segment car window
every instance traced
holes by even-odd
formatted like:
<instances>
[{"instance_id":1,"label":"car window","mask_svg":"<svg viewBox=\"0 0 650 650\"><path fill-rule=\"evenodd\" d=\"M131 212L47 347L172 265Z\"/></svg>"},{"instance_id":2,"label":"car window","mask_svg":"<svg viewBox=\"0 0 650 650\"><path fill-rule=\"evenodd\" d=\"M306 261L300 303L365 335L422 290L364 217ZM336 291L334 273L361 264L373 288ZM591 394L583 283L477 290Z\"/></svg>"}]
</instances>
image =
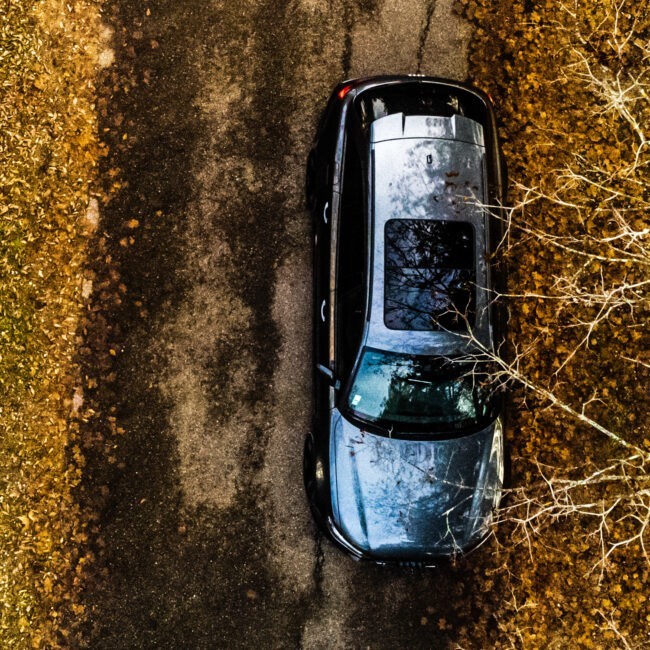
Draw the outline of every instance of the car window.
<instances>
[{"instance_id":1,"label":"car window","mask_svg":"<svg viewBox=\"0 0 650 650\"><path fill-rule=\"evenodd\" d=\"M470 222L422 219L390 219L385 224L384 324L391 330L465 330L474 323L476 298L475 245L474 227Z\"/></svg>"},{"instance_id":2,"label":"car window","mask_svg":"<svg viewBox=\"0 0 650 650\"><path fill-rule=\"evenodd\" d=\"M347 138L343 172L341 204L339 220L336 284L336 300L337 358L337 373L342 379L346 378L351 369L358 352L363 330L366 279L367 241L367 231L364 196L363 172L359 153L351 138Z\"/></svg>"}]
</instances>

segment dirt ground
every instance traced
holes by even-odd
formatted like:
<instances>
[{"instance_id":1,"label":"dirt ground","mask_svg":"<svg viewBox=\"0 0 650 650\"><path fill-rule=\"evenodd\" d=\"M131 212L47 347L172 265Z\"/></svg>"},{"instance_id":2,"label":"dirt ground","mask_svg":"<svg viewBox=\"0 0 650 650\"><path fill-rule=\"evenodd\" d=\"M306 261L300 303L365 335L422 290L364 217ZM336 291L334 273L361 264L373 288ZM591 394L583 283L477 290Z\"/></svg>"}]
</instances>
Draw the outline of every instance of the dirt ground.
<instances>
[{"instance_id":1,"label":"dirt ground","mask_svg":"<svg viewBox=\"0 0 650 650\"><path fill-rule=\"evenodd\" d=\"M310 378L311 226L303 205L304 164L318 115L332 86L341 79L368 74L414 72L464 79L470 27L452 12L452 0L341 0L155 1L116 0L105 4L105 22L112 30L114 64L104 72L99 103L100 131L110 150L102 171L111 200L101 208L105 233L99 243L96 286L120 284L121 303L99 311L93 335L114 345L113 367L86 371L113 372L111 387L101 381L95 398L122 430L109 454L89 454L87 499L102 498L98 565L105 568L85 594L89 620L79 642L91 648L452 648L459 622L453 605L471 592L473 569L489 549L481 549L459 566L422 573L355 564L320 537L312 524L302 486L302 445L311 414Z\"/></svg>"}]
</instances>

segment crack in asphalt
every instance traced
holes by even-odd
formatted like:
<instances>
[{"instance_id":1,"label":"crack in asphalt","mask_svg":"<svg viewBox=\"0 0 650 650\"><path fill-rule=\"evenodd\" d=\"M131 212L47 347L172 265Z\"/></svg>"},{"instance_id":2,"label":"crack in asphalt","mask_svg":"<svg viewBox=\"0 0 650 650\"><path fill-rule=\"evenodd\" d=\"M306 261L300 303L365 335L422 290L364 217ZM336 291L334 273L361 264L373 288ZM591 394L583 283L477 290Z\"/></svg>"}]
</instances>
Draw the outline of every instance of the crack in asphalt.
<instances>
[{"instance_id":1,"label":"crack in asphalt","mask_svg":"<svg viewBox=\"0 0 650 650\"><path fill-rule=\"evenodd\" d=\"M436 6L436 0L428 0L426 7L426 14L424 23L421 30L417 54L416 55L416 60L417 64L416 68L417 74L421 73L424 53L426 42L429 34L431 22Z\"/></svg>"},{"instance_id":2,"label":"crack in asphalt","mask_svg":"<svg viewBox=\"0 0 650 650\"><path fill-rule=\"evenodd\" d=\"M314 536L315 542L315 554L316 560L314 566L313 576L314 586L314 592L317 599L322 598L323 588L323 566L325 559L323 548L323 534L317 531Z\"/></svg>"},{"instance_id":3,"label":"crack in asphalt","mask_svg":"<svg viewBox=\"0 0 650 650\"><path fill-rule=\"evenodd\" d=\"M344 40L344 46L341 61L342 75L344 79L349 79L352 59L352 44L353 46L352 32L354 25L354 11L351 5L346 4L343 11L345 29Z\"/></svg>"},{"instance_id":4,"label":"crack in asphalt","mask_svg":"<svg viewBox=\"0 0 650 650\"><path fill-rule=\"evenodd\" d=\"M344 45L341 57L341 66L342 72L340 80L350 78L352 68L354 37L354 30L357 23L364 18L367 19L373 15L378 9L378 0L354 0L351 2L344 2L341 9L343 17L344 33Z\"/></svg>"}]
</instances>

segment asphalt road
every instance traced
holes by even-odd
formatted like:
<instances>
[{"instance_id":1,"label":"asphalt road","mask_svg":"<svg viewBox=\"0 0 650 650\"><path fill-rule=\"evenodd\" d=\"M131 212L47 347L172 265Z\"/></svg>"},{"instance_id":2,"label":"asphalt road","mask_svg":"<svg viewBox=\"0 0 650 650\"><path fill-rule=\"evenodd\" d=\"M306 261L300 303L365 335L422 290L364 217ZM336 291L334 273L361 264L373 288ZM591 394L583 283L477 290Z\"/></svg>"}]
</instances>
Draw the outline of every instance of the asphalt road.
<instances>
[{"instance_id":1,"label":"asphalt road","mask_svg":"<svg viewBox=\"0 0 650 650\"><path fill-rule=\"evenodd\" d=\"M355 564L315 532L303 492L301 470L303 437L310 423L310 332L311 226L303 205L304 164L317 117L333 84L345 78L378 73L416 72L465 79L469 26L451 12L452 0L213 0L113 0L105 3L106 24L112 28L115 63L106 70L101 92L102 134L112 150L102 167L108 185L116 168L123 184L102 212L106 239L123 284L124 302L109 318L108 327L121 342L113 390L101 397L125 430L109 461L95 458L91 471L105 482L108 496L101 516L99 558L107 570L86 597L92 622L85 630L85 646L96 648L454 648L459 627L473 620L464 609L483 550L458 566L423 573ZM137 218L137 228L124 226Z\"/></svg>"}]
</instances>

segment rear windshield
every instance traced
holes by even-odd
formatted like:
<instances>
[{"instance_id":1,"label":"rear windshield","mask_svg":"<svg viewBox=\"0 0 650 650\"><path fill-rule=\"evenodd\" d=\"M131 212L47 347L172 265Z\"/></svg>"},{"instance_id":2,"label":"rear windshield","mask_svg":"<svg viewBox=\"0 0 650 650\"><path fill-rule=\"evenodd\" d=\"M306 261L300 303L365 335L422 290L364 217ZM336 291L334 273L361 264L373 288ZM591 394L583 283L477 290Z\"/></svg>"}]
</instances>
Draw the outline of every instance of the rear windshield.
<instances>
[{"instance_id":1,"label":"rear windshield","mask_svg":"<svg viewBox=\"0 0 650 650\"><path fill-rule=\"evenodd\" d=\"M465 90L440 84L416 82L392 85L383 85L377 88L371 88L361 94L356 103L362 125L366 129L374 120L396 113L407 115L426 115L448 117L458 114L467 117L485 126L487 112L482 100L476 95Z\"/></svg>"},{"instance_id":2,"label":"rear windshield","mask_svg":"<svg viewBox=\"0 0 650 650\"><path fill-rule=\"evenodd\" d=\"M422 219L391 219L385 223L384 306L384 324L391 330L443 330L459 331L466 330L474 324L476 296L475 273L475 238L473 225L469 222Z\"/></svg>"}]
</instances>

